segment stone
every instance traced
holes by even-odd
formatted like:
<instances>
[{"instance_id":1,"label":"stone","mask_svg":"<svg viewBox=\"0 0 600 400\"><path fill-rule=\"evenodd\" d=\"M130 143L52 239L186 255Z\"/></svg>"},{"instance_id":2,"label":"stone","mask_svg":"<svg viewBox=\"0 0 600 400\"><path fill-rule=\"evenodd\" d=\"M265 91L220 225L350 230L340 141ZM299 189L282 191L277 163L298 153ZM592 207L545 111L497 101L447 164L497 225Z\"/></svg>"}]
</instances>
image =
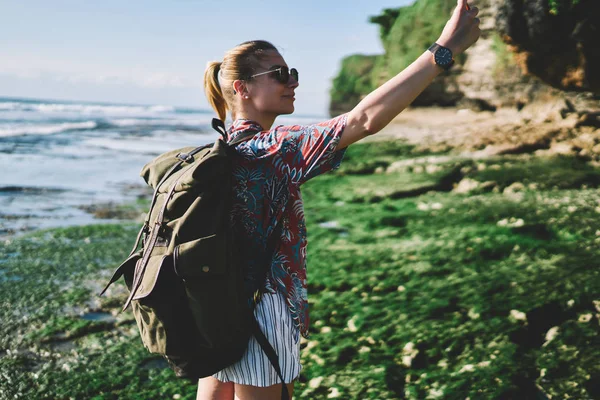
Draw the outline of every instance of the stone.
<instances>
[{"instance_id":1,"label":"stone","mask_svg":"<svg viewBox=\"0 0 600 400\"><path fill-rule=\"evenodd\" d=\"M588 127L600 128L600 113L586 113L588 112L581 114L578 119L576 124L575 127L590 126Z\"/></svg>"},{"instance_id":2,"label":"stone","mask_svg":"<svg viewBox=\"0 0 600 400\"><path fill-rule=\"evenodd\" d=\"M513 183L504 189L503 193L506 194L514 193L518 192L522 192L526 189L524 184L519 182L515 182Z\"/></svg>"},{"instance_id":3,"label":"stone","mask_svg":"<svg viewBox=\"0 0 600 400\"><path fill-rule=\"evenodd\" d=\"M475 190L479 187L480 183L478 181L468 178L463 178L456 186L453 191L457 193L467 193L471 192Z\"/></svg>"}]
</instances>

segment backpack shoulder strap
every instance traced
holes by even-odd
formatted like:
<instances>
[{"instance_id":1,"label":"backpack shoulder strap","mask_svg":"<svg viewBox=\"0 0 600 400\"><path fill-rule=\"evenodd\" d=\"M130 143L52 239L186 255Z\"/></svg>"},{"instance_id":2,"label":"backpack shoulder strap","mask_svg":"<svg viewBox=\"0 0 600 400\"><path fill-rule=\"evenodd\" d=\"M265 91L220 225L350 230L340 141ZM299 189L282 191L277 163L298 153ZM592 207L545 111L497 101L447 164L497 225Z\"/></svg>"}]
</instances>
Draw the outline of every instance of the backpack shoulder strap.
<instances>
[{"instance_id":1,"label":"backpack shoulder strap","mask_svg":"<svg viewBox=\"0 0 600 400\"><path fill-rule=\"evenodd\" d=\"M289 393L282 374L277 353L269 342L264 334L261 330L255 317L252 315L250 319L251 330L257 341L260 346L266 355L270 362L274 368L278 376L281 381L282 386L281 399L284 400L289 400Z\"/></svg>"},{"instance_id":2,"label":"backpack shoulder strap","mask_svg":"<svg viewBox=\"0 0 600 400\"><path fill-rule=\"evenodd\" d=\"M251 331L263 351L269 360L281 381L282 385L281 400L289 400L289 393L282 374L278 356L276 352L262 331L253 313L253 308L250 317L250 321ZM282 223L278 222L267 241L267 247L265 253L264 264L268 268L271 264L271 260L275 252L279 240L281 236L282 227ZM254 307L259 301L261 301L262 295L259 290L258 299L255 297Z\"/></svg>"},{"instance_id":3,"label":"backpack shoulder strap","mask_svg":"<svg viewBox=\"0 0 600 400\"><path fill-rule=\"evenodd\" d=\"M233 147L258 133L260 131L252 130L248 131L238 136L237 138L230 142L228 142L228 137L226 129L223 121L214 117L212 121L212 126L216 131L220 133L224 142L228 143L228 147Z\"/></svg>"},{"instance_id":4,"label":"backpack shoulder strap","mask_svg":"<svg viewBox=\"0 0 600 400\"><path fill-rule=\"evenodd\" d=\"M156 186L152 198L147 217L137 236L135 243L129 255L130 256L136 251L143 235L149 233L150 226L149 225L149 219L158 195L158 190L169 177L180 168L183 163L193 160L193 156L200 151L213 146L213 142L208 144L200 146L188 153L178 153L175 157L180 160L172 166L162 177L158 184ZM224 124L221 120L213 117L212 124L213 129L220 133L224 141L226 141L227 136ZM244 140L251 135L242 135ZM232 143L233 146L238 143Z\"/></svg>"}]
</instances>

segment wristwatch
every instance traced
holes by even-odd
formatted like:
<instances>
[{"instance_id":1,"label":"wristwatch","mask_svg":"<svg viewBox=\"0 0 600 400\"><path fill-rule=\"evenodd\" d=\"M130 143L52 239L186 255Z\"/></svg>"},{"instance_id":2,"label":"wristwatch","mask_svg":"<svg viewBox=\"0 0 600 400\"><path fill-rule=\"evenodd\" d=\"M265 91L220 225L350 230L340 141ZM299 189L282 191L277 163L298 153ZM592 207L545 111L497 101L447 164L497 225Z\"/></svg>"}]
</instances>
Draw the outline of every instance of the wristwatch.
<instances>
[{"instance_id":1,"label":"wristwatch","mask_svg":"<svg viewBox=\"0 0 600 400\"><path fill-rule=\"evenodd\" d=\"M452 51L448 48L440 45L435 43L429 47L428 50L433 53L435 63L442 68L448 71L454 64L453 56Z\"/></svg>"}]
</instances>

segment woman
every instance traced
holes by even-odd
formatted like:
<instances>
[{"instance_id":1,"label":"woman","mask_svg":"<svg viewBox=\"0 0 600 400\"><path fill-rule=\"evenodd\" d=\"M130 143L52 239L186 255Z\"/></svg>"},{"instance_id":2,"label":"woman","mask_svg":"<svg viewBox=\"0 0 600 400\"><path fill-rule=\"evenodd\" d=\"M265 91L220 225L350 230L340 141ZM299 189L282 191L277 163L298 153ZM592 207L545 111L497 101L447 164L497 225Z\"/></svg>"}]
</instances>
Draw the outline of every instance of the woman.
<instances>
[{"instance_id":1,"label":"woman","mask_svg":"<svg viewBox=\"0 0 600 400\"><path fill-rule=\"evenodd\" d=\"M257 131L253 137L235 147L242 157L234 169L234 197L232 221L235 235L244 242L242 258L246 263L246 287L248 295L261 288L262 299L254 311L259 325L278 355L283 377L291 395L294 381L299 375L301 369L299 353L300 335L307 337L309 323L306 296L306 271L305 266L306 232L304 221L300 185L309 179L339 166L346 148L351 144L378 132L411 103L452 60L452 56L463 52L477 40L480 34L477 8L470 9L465 0L458 0L458 5L436 43L443 47L426 50L414 63L363 99L352 111L331 120L311 126L272 126L277 116L294 112L295 90L298 86L298 75L296 69L289 69L285 61L274 46L264 41L245 42L229 51L222 62L210 62L204 76L206 96L223 122L229 110L234 121L228 132L230 140L248 131ZM246 352L240 361L210 377L200 379L197 399L280 399L280 380L253 337ZM266 278L259 273L271 234L278 236Z\"/></svg>"}]
</instances>

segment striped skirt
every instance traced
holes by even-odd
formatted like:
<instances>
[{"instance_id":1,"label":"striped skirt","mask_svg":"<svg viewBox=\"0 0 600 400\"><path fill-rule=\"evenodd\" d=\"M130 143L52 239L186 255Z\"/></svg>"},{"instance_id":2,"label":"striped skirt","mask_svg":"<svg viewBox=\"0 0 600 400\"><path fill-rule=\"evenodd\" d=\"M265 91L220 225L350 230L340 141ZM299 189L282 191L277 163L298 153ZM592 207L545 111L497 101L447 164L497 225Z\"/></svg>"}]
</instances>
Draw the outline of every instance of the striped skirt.
<instances>
[{"instance_id":1,"label":"striped skirt","mask_svg":"<svg viewBox=\"0 0 600 400\"><path fill-rule=\"evenodd\" d=\"M300 362L300 336L298 328L294 325L284 298L279 294L264 294L261 301L255 309L255 316L262 331L275 350L278 356L281 370L285 383L290 383L297 378L302 368ZM251 337L247 350L239 361L213 375L218 380L224 382L234 382L238 384L266 387L282 383L266 355L254 337Z\"/></svg>"}]
</instances>

